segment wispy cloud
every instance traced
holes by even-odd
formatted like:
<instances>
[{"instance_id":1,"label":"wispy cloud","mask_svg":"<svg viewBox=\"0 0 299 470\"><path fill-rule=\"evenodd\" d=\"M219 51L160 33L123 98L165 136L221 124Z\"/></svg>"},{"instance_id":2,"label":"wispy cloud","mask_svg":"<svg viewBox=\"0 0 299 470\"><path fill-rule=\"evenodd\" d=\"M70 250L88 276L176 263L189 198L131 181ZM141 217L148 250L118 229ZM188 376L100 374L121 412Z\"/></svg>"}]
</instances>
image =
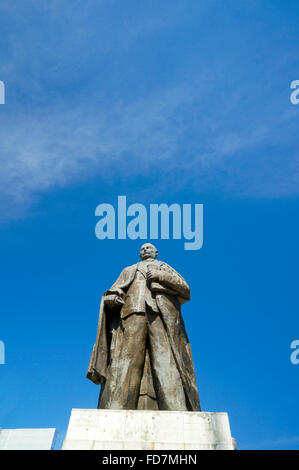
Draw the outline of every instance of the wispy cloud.
<instances>
[{"instance_id":1,"label":"wispy cloud","mask_svg":"<svg viewBox=\"0 0 299 470\"><path fill-rule=\"evenodd\" d=\"M298 152L293 144L296 133L296 122L299 112L287 100L289 95L274 97L268 89L261 93L265 76L258 77L254 87L251 80L244 80L244 71L237 67L231 55L219 55L211 62L202 54L200 61L195 60L197 51L186 45L186 55L178 56L175 77L171 72L173 65L163 73L163 62L155 63L152 78L147 76L148 62L134 59L144 52L148 60L158 61L147 44L140 46L141 37L151 36L153 49L159 52L162 45L158 31L167 40L173 39L172 55L181 42L176 43L171 30L189 23L177 7L159 16L157 12L144 15L134 12L131 17L121 12L119 20L115 19L114 1L109 11L104 3L98 3L95 10L89 7L80 12L80 2L74 2L71 12L67 2L40 2L39 7L27 0L26 5L30 9L18 8L5 1L1 6L11 29L7 29L3 48L6 52L0 71L7 81L7 104L1 108L0 147L0 197L11 206L13 216L18 206L30 205L32 199L43 192L75 183L84 182L97 175L111 178L119 172L125 177L149 173L154 165L166 181L179 175L176 181L177 187L204 188L217 187L219 191L239 196L260 197L275 197L298 194ZM142 86L137 76L142 66ZM33 24L26 26L30 18Z\"/></svg>"}]
</instances>

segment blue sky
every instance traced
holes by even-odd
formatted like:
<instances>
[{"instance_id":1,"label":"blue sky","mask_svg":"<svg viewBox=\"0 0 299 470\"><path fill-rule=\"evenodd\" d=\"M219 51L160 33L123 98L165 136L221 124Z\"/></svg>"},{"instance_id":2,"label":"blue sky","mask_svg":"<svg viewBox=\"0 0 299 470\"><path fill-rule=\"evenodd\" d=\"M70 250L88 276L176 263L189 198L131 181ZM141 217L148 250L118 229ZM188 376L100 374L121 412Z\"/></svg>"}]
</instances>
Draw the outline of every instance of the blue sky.
<instances>
[{"instance_id":1,"label":"blue sky","mask_svg":"<svg viewBox=\"0 0 299 470\"><path fill-rule=\"evenodd\" d=\"M0 7L0 78L6 85L6 104L0 106L0 190L1 318L0 338L6 345L6 365L0 365L0 427L57 427L59 445L64 437L71 408L95 408L99 389L84 377L95 336L100 297L126 265L136 263L141 240L98 240L94 234L96 205L105 202L116 205L118 195L126 195L129 203L204 203L204 247L197 252L184 251L182 240L157 240L160 257L181 272L191 286L192 300L182 309L192 347L202 406L205 411L227 411L239 448L299 448L297 391L299 367L290 363L290 342L299 337L297 296L298 236L298 133L299 105L290 104L290 83L298 77L298 1L247 2L201 1L65 1L2 0Z\"/></svg>"}]
</instances>

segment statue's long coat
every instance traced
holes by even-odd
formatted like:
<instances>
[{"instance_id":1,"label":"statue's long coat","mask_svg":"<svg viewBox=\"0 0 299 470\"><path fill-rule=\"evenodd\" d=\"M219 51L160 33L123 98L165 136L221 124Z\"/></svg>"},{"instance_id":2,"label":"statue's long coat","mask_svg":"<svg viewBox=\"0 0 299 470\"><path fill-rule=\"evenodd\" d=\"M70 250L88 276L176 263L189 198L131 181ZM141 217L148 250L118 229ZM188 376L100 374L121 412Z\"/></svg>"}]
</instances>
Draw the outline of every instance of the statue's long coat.
<instances>
[{"instance_id":1,"label":"statue's long coat","mask_svg":"<svg viewBox=\"0 0 299 470\"><path fill-rule=\"evenodd\" d=\"M187 400L187 406L190 411L200 411L200 405L190 345L186 332L180 309L180 304L189 300L190 296L190 292L189 287L182 277L172 268L165 263L159 261L160 269L166 272L166 276L170 277L172 284L165 287L165 283L161 282L161 289L157 289L156 300L168 337L174 358L181 377ZM87 373L87 377L96 384L105 384L110 365L112 358L118 356L118 351L114 349L115 342L115 335L118 335L117 345L121 344L119 335L122 335L121 321L119 313L114 314L105 307L103 297L102 297L99 316L97 335L93 349ZM113 285L104 295L115 293L123 297L134 279L139 263L137 263L124 269L117 280ZM153 397L154 392L152 385L152 377L150 381L146 376L146 380L142 380L141 385L143 389L143 393ZM150 371L148 363L144 370ZM145 361L149 361L149 357L147 353ZM174 290L177 295L172 295ZM172 288L168 292L168 287ZM144 390L147 386L148 390Z\"/></svg>"}]
</instances>

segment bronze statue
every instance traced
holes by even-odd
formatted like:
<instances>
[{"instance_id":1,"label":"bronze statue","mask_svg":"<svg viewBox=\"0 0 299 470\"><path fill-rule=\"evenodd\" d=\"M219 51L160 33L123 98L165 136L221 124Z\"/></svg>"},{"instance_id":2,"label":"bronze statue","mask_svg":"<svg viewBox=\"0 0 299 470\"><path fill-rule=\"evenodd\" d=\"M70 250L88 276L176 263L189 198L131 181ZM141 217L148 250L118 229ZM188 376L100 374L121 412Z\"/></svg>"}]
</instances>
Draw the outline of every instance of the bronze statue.
<instances>
[{"instance_id":1,"label":"bronze statue","mask_svg":"<svg viewBox=\"0 0 299 470\"><path fill-rule=\"evenodd\" d=\"M181 305L190 299L190 288L184 279L168 264L157 260L157 250L151 243L145 243L140 250L141 262L125 268L111 288L103 294L101 303L97 335L86 376L95 383L101 385L98 408L105 409L132 409L200 411L200 406L190 345L185 329L180 309Z\"/></svg>"}]
</instances>

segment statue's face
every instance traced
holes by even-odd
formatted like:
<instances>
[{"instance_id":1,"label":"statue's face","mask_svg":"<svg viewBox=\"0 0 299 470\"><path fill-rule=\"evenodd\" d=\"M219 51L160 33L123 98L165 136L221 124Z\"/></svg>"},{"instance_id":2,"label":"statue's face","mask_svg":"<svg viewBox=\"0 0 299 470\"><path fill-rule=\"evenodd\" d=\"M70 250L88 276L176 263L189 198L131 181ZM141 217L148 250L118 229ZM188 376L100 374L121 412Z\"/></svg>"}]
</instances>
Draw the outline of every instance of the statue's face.
<instances>
[{"instance_id":1,"label":"statue's face","mask_svg":"<svg viewBox=\"0 0 299 470\"><path fill-rule=\"evenodd\" d=\"M154 259L158 258L157 257L158 252L154 245L150 244L151 243L147 243L143 245L142 244L140 251L140 257L142 260L150 258Z\"/></svg>"}]
</instances>

